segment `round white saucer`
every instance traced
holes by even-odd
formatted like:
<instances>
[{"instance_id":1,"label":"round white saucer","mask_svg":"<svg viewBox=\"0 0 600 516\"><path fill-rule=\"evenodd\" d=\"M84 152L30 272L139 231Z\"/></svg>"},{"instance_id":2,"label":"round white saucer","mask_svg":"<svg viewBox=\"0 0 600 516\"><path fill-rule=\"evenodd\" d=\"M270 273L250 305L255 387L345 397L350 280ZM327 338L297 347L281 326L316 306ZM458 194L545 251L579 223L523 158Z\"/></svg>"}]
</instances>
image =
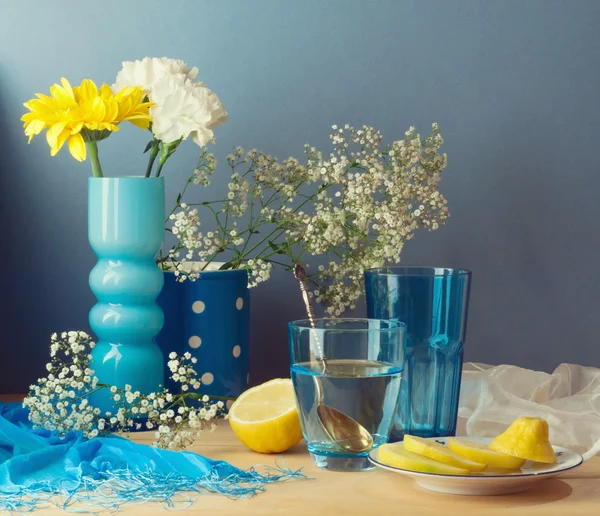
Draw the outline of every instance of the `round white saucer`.
<instances>
[{"instance_id":1,"label":"round white saucer","mask_svg":"<svg viewBox=\"0 0 600 516\"><path fill-rule=\"evenodd\" d=\"M418 485L429 490L448 494L467 495L498 495L522 492L531 488L534 484L547 478L556 476L580 465L583 461L581 455L561 447L553 446L557 460L557 464L545 464L526 461L519 471L503 474L492 471L485 471L467 476L426 473L417 472L386 465L380 462L378 456L378 449L372 450L369 455L369 460L378 467L414 478ZM493 438L456 437L458 439L485 444L489 444ZM429 439L446 446L448 438L437 437Z\"/></svg>"}]
</instances>

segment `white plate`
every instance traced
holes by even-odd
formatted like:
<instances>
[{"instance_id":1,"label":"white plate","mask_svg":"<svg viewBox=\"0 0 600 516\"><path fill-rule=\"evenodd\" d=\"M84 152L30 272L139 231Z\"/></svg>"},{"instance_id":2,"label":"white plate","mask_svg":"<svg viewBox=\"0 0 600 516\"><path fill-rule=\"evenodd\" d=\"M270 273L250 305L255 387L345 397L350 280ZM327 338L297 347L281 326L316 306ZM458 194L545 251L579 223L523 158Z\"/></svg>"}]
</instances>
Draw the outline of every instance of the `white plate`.
<instances>
[{"instance_id":1,"label":"white plate","mask_svg":"<svg viewBox=\"0 0 600 516\"><path fill-rule=\"evenodd\" d=\"M557 464L545 464L526 461L518 472L499 475L499 474L485 471L467 476L426 473L416 472L386 465L380 462L378 458L378 448L369 453L369 460L378 467L414 478L418 485L429 490L448 494L467 495L498 495L522 492L531 488L535 483L560 474L578 466L583 462L583 458L578 454L564 448L553 446L557 459ZM493 440L489 438L458 437L456 439L484 444L488 444ZM448 438L428 438L446 446Z\"/></svg>"}]
</instances>

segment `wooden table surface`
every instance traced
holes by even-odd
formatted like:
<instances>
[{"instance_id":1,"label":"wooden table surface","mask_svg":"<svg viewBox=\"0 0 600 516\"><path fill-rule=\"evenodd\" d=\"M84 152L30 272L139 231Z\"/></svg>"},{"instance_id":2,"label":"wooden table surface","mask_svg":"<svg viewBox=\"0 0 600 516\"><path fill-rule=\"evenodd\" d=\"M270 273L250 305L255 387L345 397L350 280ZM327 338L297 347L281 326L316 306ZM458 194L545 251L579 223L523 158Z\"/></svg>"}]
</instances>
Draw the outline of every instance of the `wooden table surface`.
<instances>
[{"instance_id":1,"label":"wooden table surface","mask_svg":"<svg viewBox=\"0 0 600 516\"><path fill-rule=\"evenodd\" d=\"M284 483L267 486L266 491L251 499L230 500L222 496L209 494L201 495L191 508L172 514L237 515L332 515L338 512L344 515L377 515L412 516L416 515L473 516L519 515L536 516L589 516L600 515L600 455L572 471L568 472L556 479L545 479L525 493L504 496L474 497L439 494L424 490L416 485L412 479L381 470L358 473L325 471L314 466L303 443L282 455L285 467L295 470L301 468L310 480L295 479ZM257 454L245 448L234 436L227 422L221 422L215 432L204 434L190 450L214 459L225 460L238 467L245 469L259 464L274 465L279 456ZM150 516L167 513L155 503L124 508L120 514L131 516ZM151 445L153 434L149 432L133 434L133 440ZM65 515L60 509L43 509L44 516Z\"/></svg>"}]
</instances>

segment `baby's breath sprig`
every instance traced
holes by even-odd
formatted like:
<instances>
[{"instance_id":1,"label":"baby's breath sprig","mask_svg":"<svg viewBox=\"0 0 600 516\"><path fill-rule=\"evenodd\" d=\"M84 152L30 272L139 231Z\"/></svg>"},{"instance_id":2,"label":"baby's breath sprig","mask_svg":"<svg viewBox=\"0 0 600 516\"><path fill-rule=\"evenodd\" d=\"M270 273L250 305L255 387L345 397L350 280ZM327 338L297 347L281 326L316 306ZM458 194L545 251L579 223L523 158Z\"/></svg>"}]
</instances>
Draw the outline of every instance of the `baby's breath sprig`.
<instances>
[{"instance_id":1,"label":"baby's breath sprig","mask_svg":"<svg viewBox=\"0 0 600 516\"><path fill-rule=\"evenodd\" d=\"M168 365L174 381L180 385L181 393L172 393L167 389L145 395L126 384L124 388L99 383L90 366L91 354L94 344L89 335L82 331L69 331L51 335L50 362L45 366L49 374L32 385L23 405L29 408L29 418L34 427L55 431L62 438L72 431L81 431L85 438L92 438L114 432L122 434L134 429L155 430L155 446L171 449L182 449L192 444L203 429L214 429L217 419L224 416L224 401L212 402L210 398L189 390L201 387L194 366L197 361L189 352L180 357L174 352L170 353ZM90 396L104 389L109 390L114 404L114 410L103 413L90 403Z\"/></svg>"},{"instance_id":2,"label":"baby's breath sprig","mask_svg":"<svg viewBox=\"0 0 600 516\"><path fill-rule=\"evenodd\" d=\"M221 269L248 269L250 288L268 279L274 264L291 270L300 260L308 267L313 259L317 268L307 277L313 287L311 294L331 315L339 316L348 308L353 308L364 290L363 273L365 269L399 262L403 246L419 229L436 230L449 218L447 202L438 189L441 174L447 165L447 156L439 151L443 141L437 124L433 124L431 133L423 141L413 126L403 136L385 147L381 133L372 127L332 126L330 137L334 151L327 156L312 146L305 145L305 165L294 157L281 161L256 149L246 152L239 146L226 158L232 175L226 198L194 203L182 198L189 184L209 185L208 179L217 164L214 158L207 161L208 154L203 153L197 167L177 200L170 218L172 232L178 241L161 261L165 268L173 268L181 281L188 279L195 280L214 260L226 261ZM204 234L200 229L200 210L206 210L215 218L215 227ZM196 269L193 260L202 264Z\"/></svg>"}]
</instances>

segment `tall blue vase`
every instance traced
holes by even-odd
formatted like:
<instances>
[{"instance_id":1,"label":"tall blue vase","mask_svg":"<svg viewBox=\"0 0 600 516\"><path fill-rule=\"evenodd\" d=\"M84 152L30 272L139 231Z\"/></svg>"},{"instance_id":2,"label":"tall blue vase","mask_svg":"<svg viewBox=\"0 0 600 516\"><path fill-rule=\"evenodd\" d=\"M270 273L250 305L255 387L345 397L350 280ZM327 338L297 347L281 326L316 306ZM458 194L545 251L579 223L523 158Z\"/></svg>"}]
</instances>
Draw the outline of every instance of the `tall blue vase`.
<instances>
[{"instance_id":1,"label":"tall blue vase","mask_svg":"<svg viewBox=\"0 0 600 516\"><path fill-rule=\"evenodd\" d=\"M162 328L164 319L162 310L155 301L163 286L163 274L156 263L155 257L163 241L165 215L163 178L126 177L122 178L89 178L88 232L90 244L99 260L90 273L89 284L98 302L89 313L89 323L98 341L92 352L92 367L100 382L123 387L128 384L142 393L155 392L164 381L164 359L155 338ZM104 411L114 409L109 393L102 391L93 395L92 404Z\"/></svg>"},{"instance_id":2,"label":"tall blue vase","mask_svg":"<svg viewBox=\"0 0 600 516\"><path fill-rule=\"evenodd\" d=\"M196 281L177 282L173 273L165 271L165 286L158 299L159 305L163 308L165 316L165 325L158 338L159 344L164 354L174 351L180 354L188 351L199 360L195 366L202 384L198 391L206 395L236 397L248 388L249 342L249 292L247 286L247 272L243 270L226 270L224 271L204 271ZM166 370L166 385L174 392L180 392L179 385L169 380L170 372Z\"/></svg>"}]
</instances>

